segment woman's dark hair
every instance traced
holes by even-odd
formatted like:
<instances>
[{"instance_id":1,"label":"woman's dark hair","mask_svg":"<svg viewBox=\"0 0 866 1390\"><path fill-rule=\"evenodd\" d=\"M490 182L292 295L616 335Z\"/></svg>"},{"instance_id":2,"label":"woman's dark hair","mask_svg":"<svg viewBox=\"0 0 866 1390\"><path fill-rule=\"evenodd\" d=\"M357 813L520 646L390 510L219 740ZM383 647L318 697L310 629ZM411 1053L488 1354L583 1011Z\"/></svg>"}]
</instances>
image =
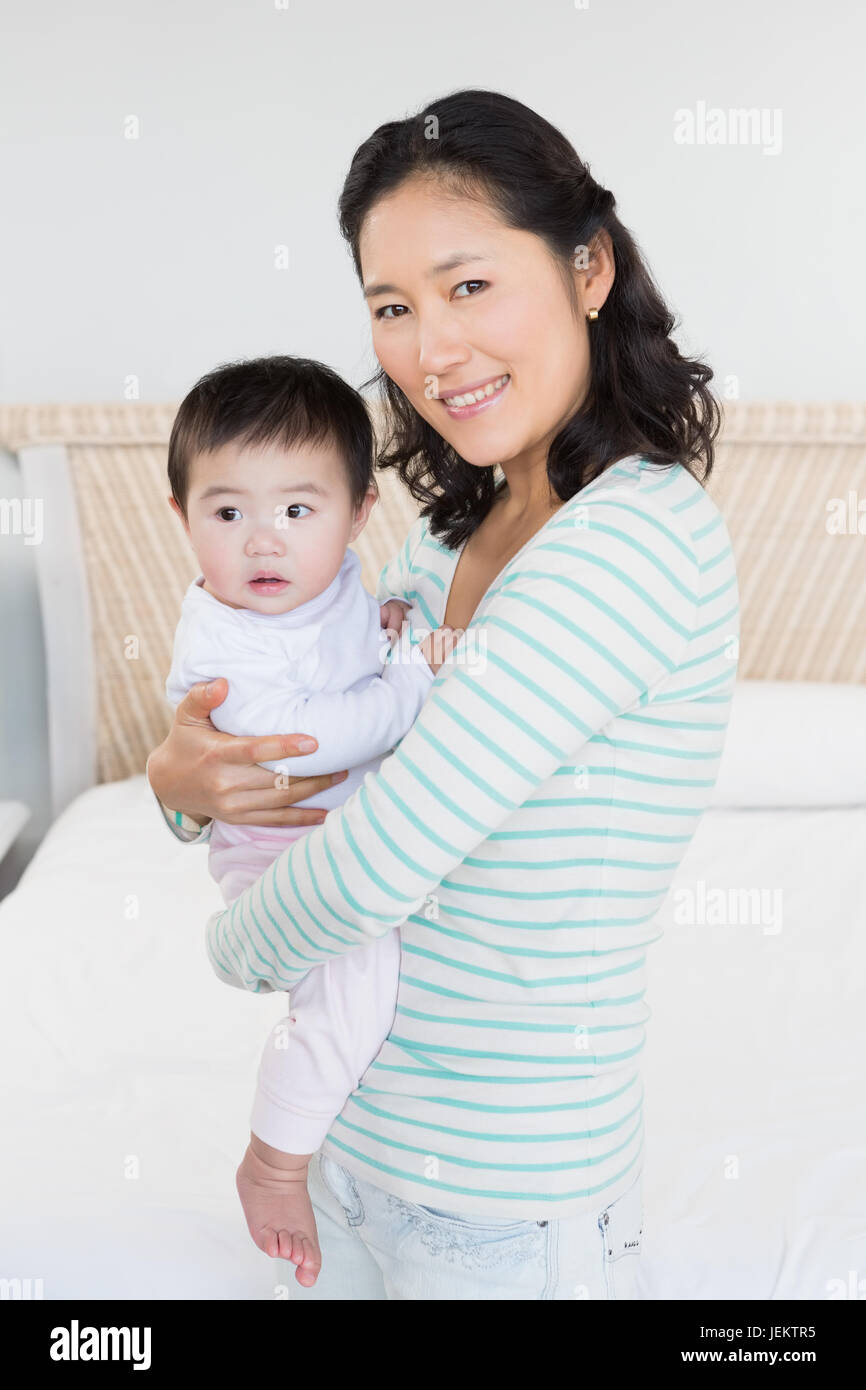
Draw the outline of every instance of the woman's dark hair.
<instances>
[{"instance_id":1,"label":"woman's dark hair","mask_svg":"<svg viewBox=\"0 0 866 1390\"><path fill-rule=\"evenodd\" d=\"M200 379L182 401L172 426L168 450L168 476L173 496L186 517L190 464L196 453L213 451L232 441L247 447L275 444L287 450L299 444L333 443L342 458L354 506L357 510L374 481L374 437L368 409L363 397L330 368L315 360L288 356L271 356L220 365Z\"/></svg>"},{"instance_id":2,"label":"woman's dark hair","mask_svg":"<svg viewBox=\"0 0 866 1390\"><path fill-rule=\"evenodd\" d=\"M557 258L573 300L572 268L577 247L588 247L602 227L610 234L615 262L615 280L596 321L590 323L590 384L587 397L550 445L547 478L563 502L620 458L637 453L660 465L681 463L704 484L713 467L713 442L721 425L719 405L707 386L714 373L704 362L683 357L670 336L675 323L630 233L616 215L614 194L597 183L563 134L527 106L500 93L465 89L428 104L414 116L380 126L356 151L339 200L340 225L361 280L359 242L365 216L377 202L413 175L440 177L451 194L486 200L508 226L538 234ZM431 532L453 549L477 528L498 492L493 468L468 464L419 413L381 368L361 387L378 386L387 412L389 434L378 456L379 468L394 467L429 519ZM694 467L703 460L703 475Z\"/></svg>"}]
</instances>

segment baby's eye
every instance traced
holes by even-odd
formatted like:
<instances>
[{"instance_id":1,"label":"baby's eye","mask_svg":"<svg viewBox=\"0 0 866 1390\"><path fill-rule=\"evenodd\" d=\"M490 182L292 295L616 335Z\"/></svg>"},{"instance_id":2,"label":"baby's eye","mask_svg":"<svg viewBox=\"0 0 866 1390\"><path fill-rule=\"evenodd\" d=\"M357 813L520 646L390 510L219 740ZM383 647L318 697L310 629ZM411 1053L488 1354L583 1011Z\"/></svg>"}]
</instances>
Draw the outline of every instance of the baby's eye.
<instances>
[{"instance_id":1,"label":"baby's eye","mask_svg":"<svg viewBox=\"0 0 866 1390\"><path fill-rule=\"evenodd\" d=\"M287 515L292 512L296 512L298 508L305 508L309 513L312 509L304 504L289 504L285 509Z\"/></svg>"},{"instance_id":2,"label":"baby's eye","mask_svg":"<svg viewBox=\"0 0 866 1390\"><path fill-rule=\"evenodd\" d=\"M216 515L220 520L230 520L233 518L226 518L223 514L227 512L235 512L240 515L239 509L232 507L224 507L217 510Z\"/></svg>"}]
</instances>

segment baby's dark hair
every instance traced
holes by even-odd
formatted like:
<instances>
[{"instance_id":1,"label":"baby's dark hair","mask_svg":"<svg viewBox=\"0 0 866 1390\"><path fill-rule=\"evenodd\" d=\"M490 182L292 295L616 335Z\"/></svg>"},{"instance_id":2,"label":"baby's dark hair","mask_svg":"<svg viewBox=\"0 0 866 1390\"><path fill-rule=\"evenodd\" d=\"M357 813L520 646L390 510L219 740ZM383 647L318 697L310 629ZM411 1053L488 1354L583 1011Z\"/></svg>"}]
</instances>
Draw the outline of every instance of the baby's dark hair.
<instances>
[{"instance_id":1,"label":"baby's dark hair","mask_svg":"<svg viewBox=\"0 0 866 1390\"><path fill-rule=\"evenodd\" d=\"M370 417L362 396L330 368L315 360L288 356L271 356L220 365L200 379L182 401L172 426L168 450L168 477L174 499L186 517L190 463L198 453L212 451L234 441L245 447L274 444L286 449L301 444L332 443L343 459L354 508L358 509L374 481L374 438Z\"/></svg>"}]
</instances>

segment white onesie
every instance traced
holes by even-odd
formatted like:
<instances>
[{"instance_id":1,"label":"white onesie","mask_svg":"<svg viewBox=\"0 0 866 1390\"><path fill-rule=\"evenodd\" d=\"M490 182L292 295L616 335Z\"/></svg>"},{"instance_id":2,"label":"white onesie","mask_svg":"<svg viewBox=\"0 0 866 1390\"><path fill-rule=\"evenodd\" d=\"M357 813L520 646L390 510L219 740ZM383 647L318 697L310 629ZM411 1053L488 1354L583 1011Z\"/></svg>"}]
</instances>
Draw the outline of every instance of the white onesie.
<instances>
[{"instance_id":1,"label":"white onesie","mask_svg":"<svg viewBox=\"0 0 866 1390\"><path fill-rule=\"evenodd\" d=\"M228 682L228 696L210 715L215 728L234 735L309 734L318 740L316 751L261 765L297 778L348 769L347 779L294 805L339 806L378 766L414 723L435 676L406 625L392 652L380 619L380 604L361 584L359 556L348 548L338 574L322 593L288 613L273 614L229 607L204 590L200 574L184 595L165 694L174 707L195 683L222 675ZM290 1018L263 1055L250 1127L265 1142L292 1153L314 1153L385 1039L394 1021L401 944L396 930L311 969L290 991ZM315 827L240 826L213 820L208 865L228 905L269 867L286 846ZM277 1069L279 1104L284 1116L278 1135L267 1130L276 1092L267 1079Z\"/></svg>"}]
</instances>

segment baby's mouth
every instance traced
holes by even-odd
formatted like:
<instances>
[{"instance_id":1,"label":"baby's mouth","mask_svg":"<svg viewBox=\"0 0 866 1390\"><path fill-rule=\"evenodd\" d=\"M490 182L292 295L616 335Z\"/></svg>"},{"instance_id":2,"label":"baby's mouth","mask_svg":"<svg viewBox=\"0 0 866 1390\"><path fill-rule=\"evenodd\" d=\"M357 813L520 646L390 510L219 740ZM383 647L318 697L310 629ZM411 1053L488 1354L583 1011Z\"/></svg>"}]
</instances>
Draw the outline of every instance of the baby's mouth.
<instances>
[{"instance_id":1,"label":"baby's mouth","mask_svg":"<svg viewBox=\"0 0 866 1390\"><path fill-rule=\"evenodd\" d=\"M269 593L281 592L290 582L273 573L266 573L255 577L249 581L251 587L255 587L258 592Z\"/></svg>"}]
</instances>

